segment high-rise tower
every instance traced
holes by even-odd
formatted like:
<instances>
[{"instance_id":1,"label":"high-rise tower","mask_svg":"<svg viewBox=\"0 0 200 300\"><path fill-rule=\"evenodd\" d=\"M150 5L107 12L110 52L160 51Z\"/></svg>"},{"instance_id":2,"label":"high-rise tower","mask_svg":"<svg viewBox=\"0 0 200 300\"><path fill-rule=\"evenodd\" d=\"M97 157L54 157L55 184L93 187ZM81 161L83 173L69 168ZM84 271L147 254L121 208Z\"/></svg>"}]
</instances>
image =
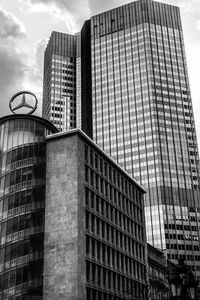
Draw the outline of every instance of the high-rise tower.
<instances>
[{"instance_id":1,"label":"high-rise tower","mask_svg":"<svg viewBox=\"0 0 200 300\"><path fill-rule=\"evenodd\" d=\"M200 216L199 193L199 159L186 62L182 28L179 9L177 7L156 2L141 0L100 14L91 18L91 53L93 121L93 139L101 147L139 181L148 191L146 198L146 225L148 242L161 249L166 249L169 258L175 261L182 257L200 273L199 237L198 220Z\"/></svg>"},{"instance_id":2,"label":"high-rise tower","mask_svg":"<svg viewBox=\"0 0 200 300\"><path fill-rule=\"evenodd\" d=\"M76 58L77 36L76 36L53 31L45 51L44 66L43 98L43 117L47 119L53 123L60 131L64 131L76 127Z\"/></svg>"}]
</instances>

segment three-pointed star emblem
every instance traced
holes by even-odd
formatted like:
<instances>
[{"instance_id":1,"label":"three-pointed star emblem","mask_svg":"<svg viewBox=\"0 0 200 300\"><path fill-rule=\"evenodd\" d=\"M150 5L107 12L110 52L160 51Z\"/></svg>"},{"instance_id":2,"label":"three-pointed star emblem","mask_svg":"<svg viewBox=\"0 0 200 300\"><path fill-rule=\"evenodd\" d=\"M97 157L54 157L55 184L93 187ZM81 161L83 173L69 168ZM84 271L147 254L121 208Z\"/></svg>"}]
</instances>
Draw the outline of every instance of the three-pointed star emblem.
<instances>
[{"instance_id":1,"label":"three-pointed star emblem","mask_svg":"<svg viewBox=\"0 0 200 300\"><path fill-rule=\"evenodd\" d=\"M16 111L20 111L21 108L26 108L26 114L31 114L36 110L37 106L37 99L35 95L31 92L27 91L23 91L16 93L11 99L9 104L10 110L14 113L16 113ZM22 95L21 99L16 102L18 103L15 107L13 103L13 102L15 99L20 97ZM26 94L27 95L29 95L28 100L27 102ZM31 101L31 103L27 103L30 102L30 97L32 98ZM34 106L33 104L34 102Z\"/></svg>"},{"instance_id":2,"label":"three-pointed star emblem","mask_svg":"<svg viewBox=\"0 0 200 300\"><path fill-rule=\"evenodd\" d=\"M25 107L32 109L35 108L26 102L25 93L23 93L22 100L23 101L14 108L13 107L13 111L14 111L20 108Z\"/></svg>"}]
</instances>

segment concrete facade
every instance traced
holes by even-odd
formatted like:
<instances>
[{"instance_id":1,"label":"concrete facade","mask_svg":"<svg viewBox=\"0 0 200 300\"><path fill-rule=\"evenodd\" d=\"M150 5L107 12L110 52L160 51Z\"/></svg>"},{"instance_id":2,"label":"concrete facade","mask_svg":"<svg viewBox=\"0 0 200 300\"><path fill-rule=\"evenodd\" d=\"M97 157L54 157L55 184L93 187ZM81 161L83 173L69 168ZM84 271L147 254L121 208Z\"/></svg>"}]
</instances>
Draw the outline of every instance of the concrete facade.
<instances>
[{"instance_id":1,"label":"concrete facade","mask_svg":"<svg viewBox=\"0 0 200 300\"><path fill-rule=\"evenodd\" d=\"M81 171L83 162L77 159L82 154L78 154L83 150L78 145L78 137L74 136L69 138L49 141L47 145L46 201L45 214L45 231L44 274L44 300L64 299L74 300L85 299L85 290L84 286L85 282L84 270L85 266L84 253L84 224L82 224L84 217L83 205L84 201L83 197L81 180L84 178Z\"/></svg>"}]
</instances>

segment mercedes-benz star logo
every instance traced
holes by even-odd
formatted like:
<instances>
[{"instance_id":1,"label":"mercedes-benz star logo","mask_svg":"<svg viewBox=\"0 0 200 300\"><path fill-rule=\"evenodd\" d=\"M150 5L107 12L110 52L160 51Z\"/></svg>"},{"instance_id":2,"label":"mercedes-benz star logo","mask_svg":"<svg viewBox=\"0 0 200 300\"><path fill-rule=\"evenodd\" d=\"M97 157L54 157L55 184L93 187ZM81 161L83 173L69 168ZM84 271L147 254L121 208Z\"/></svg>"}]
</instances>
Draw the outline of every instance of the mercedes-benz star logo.
<instances>
[{"instance_id":1,"label":"mercedes-benz star logo","mask_svg":"<svg viewBox=\"0 0 200 300\"><path fill-rule=\"evenodd\" d=\"M28 91L21 91L17 93L11 98L11 99L9 103L9 107L11 111L15 114L19 112L20 110L21 112L29 115L31 114L35 111L37 107L38 101L36 97L32 92ZM14 99L16 104L14 105L13 103ZM22 96L22 97L19 96L23 95Z\"/></svg>"}]
</instances>

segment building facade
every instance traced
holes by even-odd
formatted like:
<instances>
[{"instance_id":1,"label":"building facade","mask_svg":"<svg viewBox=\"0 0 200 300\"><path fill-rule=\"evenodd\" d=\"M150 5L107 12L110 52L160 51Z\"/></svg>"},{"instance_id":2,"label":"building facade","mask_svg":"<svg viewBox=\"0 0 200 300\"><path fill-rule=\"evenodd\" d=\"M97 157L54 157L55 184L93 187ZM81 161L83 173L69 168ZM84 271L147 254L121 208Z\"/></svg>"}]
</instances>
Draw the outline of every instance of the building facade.
<instances>
[{"instance_id":1,"label":"building facade","mask_svg":"<svg viewBox=\"0 0 200 300\"><path fill-rule=\"evenodd\" d=\"M46 187L44 260L44 300L66 299L73 300L98 300L147 299L146 276L146 243L143 198L144 190L135 180L110 158L82 132L78 130L72 130L67 132L53 135L47 138L47 164Z\"/></svg>"},{"instance_id":2,"label":"building facade","mask_svg":"<svg viewBox=\"0 0 200 300\"><path fill-rule=\"evenodd\" d=\"M147 238L148 242L158 248L167 250L168 258L175 262L180 258L184 258L187 264L191 266L200 280L200 257L199 253L200 239L198 222L200 218L199 191L199 158L188 76L182 28L179 8L150 0L140 0L92 17L89 21L86 21L80 34L81 40L80 64L81 68L81 94L78 101L78 108L81 127L101 148L144 186L148 190L145 199L145 207Z\"/></svg>"},{"instance_id":3,"label":"building facade","mask_svg":"<svg viewBox=\"0 0 200 300\"><path fill-rule=\"evenodd\" d=\"M43 276L43 256L44 234L44 220L45 186L46 149L45 138L46 135L57 131L55 127L47 121L35 116L15 115L0 118L0 226L1 230L0 237L0 299L25 300L38 299L42 299L43 287L42 288Z\"/></svg>"},{"instance_id":4,"label":"building facade","mask_svg":"<svg viewBox=\"0 0 200 300\"><path fill-rule=\"evenodd\" d=\"M147 244L148 262L148 294L149 300L170 300L172 295L171 294L171 289L169 279L170 272L175 266L172 262L167 259L165 253L155 248L149 244Z\"/></svg>"},{"instance_id":5,"label":"building facade","mask_svg":"<svg viewBox=\"0 0 200 300\"><path fill-rule=\"evenodd\" d=\"M92 75L91 79L93 114L93 140L125 169L137 179L148 191L145 197L145 209L147 236L147 241L159 249L167 249L169 259L176 262L179 257L185 258L187 264L192 266L194 271L200 276L199 234L200 201L199 188L199 159L186 61L182 29L179 9L177 7L152 1L140 0L98 15L91 18L91 65Z\"/></svg>"},{"instance_id":6,"label":"building facade","mask_svg":"<svg viewBox=\"0 0 200 300\"><path fill-rule=\"evenodd\" d=\"M64 131L76 127L76 82L77 78L76 73L77 44L77 36L53 31L52 33L45 51L44 62L44 70L43 93L43 110L42 114L44 118L52 122L60 131Z\"/></svg>"}]
</instances>

